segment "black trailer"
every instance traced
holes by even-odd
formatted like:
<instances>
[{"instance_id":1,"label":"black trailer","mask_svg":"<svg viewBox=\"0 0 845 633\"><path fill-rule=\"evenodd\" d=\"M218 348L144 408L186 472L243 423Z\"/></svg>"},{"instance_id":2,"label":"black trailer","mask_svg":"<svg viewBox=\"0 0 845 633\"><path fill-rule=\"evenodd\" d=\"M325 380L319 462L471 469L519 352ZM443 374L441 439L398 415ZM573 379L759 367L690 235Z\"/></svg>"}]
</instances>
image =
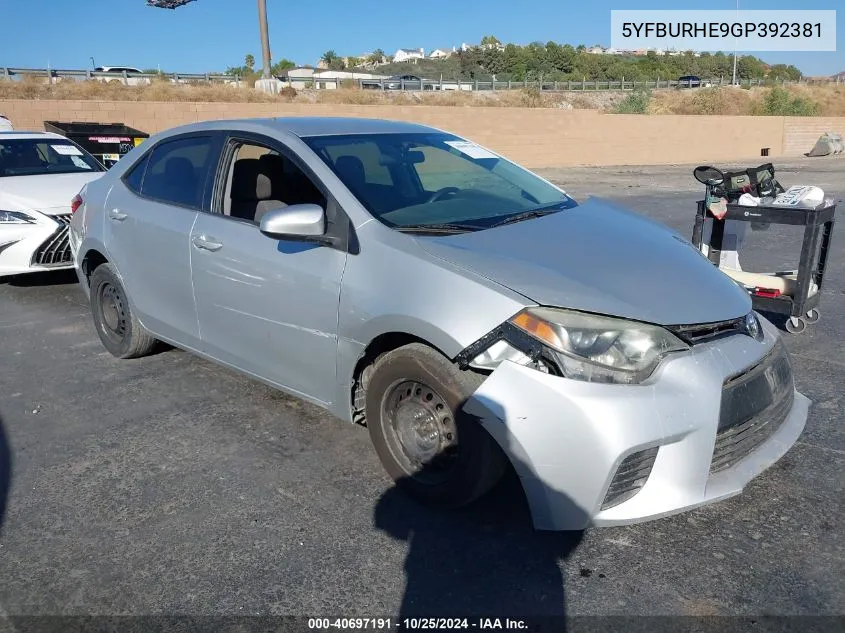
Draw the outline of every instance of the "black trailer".
<instances>
[{"instance_id":1,"label":"black trailer","mask_svg":"<svg viewBox=\"0 0 845 633\"><path fill-rule=\"evenodd\" d=\"M709 242L708 259L719 267L725 223L730 220L762 224L784 224L804 227L802 246L797 270L757 276L763 278L760 284L745 285L751 296L754 309L787 315L786 329L791 333L803 332L807 323L815 323L819 318L817 307L820 301L825 269L835 217L836 204L831 202L814 208L791 208L764 206L746 206L730 203L724 216L717 219L708 211L704 199L698 205L692 238L692 242L697 248L702 249L705 220L713 221ZM790 295L765 286L765 277L770 277L774 281L788 274L794 290Z\"/></svg>"},{"instance_id":2,"label":"black trailer","mask_svg":"<svg viewBox=\"0 0 845 633\"><path fill-rule=\"evenodd\" d=\"M133 128L122 123L63 122L53 121L44 121L45 131L60 134L75 142L102 162L104 166L108 168L115 164L118 160L145 139L149 138L149 134Z\"/></svg>"}]
</instances>

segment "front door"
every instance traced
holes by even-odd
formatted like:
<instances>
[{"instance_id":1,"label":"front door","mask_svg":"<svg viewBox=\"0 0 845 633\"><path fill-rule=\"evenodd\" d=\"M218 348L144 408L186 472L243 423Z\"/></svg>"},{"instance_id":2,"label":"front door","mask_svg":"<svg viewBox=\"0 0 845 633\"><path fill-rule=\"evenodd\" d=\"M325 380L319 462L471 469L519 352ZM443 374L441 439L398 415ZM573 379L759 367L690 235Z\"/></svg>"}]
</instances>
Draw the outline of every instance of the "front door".
<instances>
[{"instance_id":1,"label":"front door","mask_svg":"<svg viewBox=\"0 0 845 633\"><path fill-rule=\"evenodd\" d=\"M329 404L335 386L338 308L341 280L346 260L346 251L308 243L279 240L265 236L259 231L258 218L263 211L292 203L312 201L326 208L328 198L312 183L301 180L303 174L292 160L283 157L268 139L266 146L232 139L219 177L217 198L212 213L200 213L191 232L191 263L203 350L215 358L318 403Z\"/></svg>"}]
</instances>

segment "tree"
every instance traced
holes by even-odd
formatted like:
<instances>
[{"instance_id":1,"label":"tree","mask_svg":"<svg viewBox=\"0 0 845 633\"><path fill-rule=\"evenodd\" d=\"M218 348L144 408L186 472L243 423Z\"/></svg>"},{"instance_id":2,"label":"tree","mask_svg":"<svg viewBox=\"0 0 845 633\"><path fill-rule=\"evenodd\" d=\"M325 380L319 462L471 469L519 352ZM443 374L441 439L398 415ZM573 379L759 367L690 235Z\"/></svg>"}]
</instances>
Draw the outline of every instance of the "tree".
<instances>
[{"instance_id":1,"label":"tree","mask_svg":"<svg viewBox=\"0 0 845 633\"><path fill-rule=\"evenodd\" d=\"M385 53L382 49L378 48L369 55L368 60L371 63L375 64L379 64L383 62L385 57Z\"/></svg>"},{"instance_id":2,"label":"tree","mask_svg":"<svg viewBox=\"0 0 845 633\"><path fill-rule=\"evenodd\" d=\"M245 65L250 71L254 71L255 60L254 56L251 54L247 54L245 57Z\"/></svg>"},{"instance_id":3,"label":"tree","mask_svg":"<svg viewBox=\"0 0 845 633\"><path fill-rule=\"evenodd\" d=\"M271 68L271 74L275 76L282 75L286 70L297 67L293 61L283 58L274 64Z\"/></svg>"},{"instance_id":4,"label":"tree","mask_svg":"<svg viewBox=\"0 0 845 633\"><path fill-rule=\"evenodd\" d=\"M492 35L487 35L482 38L481 43L481 47L496 47L501 44L499 39Z\"/></svg>"},{"instance_id":5,"label":"tree","mask_svg":"<svg viewBox=\"0 0 845 633\"><path fill-rule=\"evenodd\" d=\"M350 56L346 58L346 67L350 68L354 68L360 66L363 60L355 56Z\"/></svg>"},{"instance_id":6,"label":"tree","mask_svg":"<svg viewBox=\"0 0 845 633\"><path fill-rule=\"evenodd\" d=\"M332 64L337 62L339 58L338 57L334 50L327 50L321 57L321 61L325 63L330 68Z\"/></svg>"}]
</instances>

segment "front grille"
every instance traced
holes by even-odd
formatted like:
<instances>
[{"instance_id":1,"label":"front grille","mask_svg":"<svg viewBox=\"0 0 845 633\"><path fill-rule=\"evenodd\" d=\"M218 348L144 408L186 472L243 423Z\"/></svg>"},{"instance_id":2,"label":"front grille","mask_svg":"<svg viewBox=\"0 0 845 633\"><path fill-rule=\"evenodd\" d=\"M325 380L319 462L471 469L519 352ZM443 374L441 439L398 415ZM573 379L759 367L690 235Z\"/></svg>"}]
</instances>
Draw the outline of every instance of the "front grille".
<instances>
[{"instance_id":1,"label":"front grille","mask_svg":"<svg viewBox=\"0 0 845 633\"><path fill-rule=\"evenodd\" d=\"M790 364L783 344L779 340L774 349L762 361L740 375L728 380L723 387L719 424L710 471L714 473L731 467L747 456L776 432L785 421L792 407L794 396L794 385Z\"/></svg>"},{"instance_id":2,"label":"front grille","mask_svg":"<svg viewBox=\"0 0 845 633\"><path fill-rule=\"evenodd\" d=\"M72 257L69 239L69 226L71 218L71 214L57 215L50 217L60 224L60 225L52 235L40 245L33 255L32 263L38 265L49 266L63 265L72 262Z\"/></svg>"},{"instance_id":3,"label":"front grille","mask_svg":"<svg viewBox=\"0 0 845 633\"><path fill-rule=\"evenodd\" d=\"M671 326L668 329L690 344L697 344L716 339L725 336L745 332L745 317L738 318L724 321L701 324Z\"/></svg>"},{"instance_id":4,"label":"front grille","mask_svg":"<svg viewBox=\"0 0 845 633\"><path fill-rule=\"evenodd\" d=\"M625 458L619 466L609 487L601 507L604 510L620 504L634 496L645 484L652 470L658 451L658 446L634 453Z\"/></svg>"}]
</instances>

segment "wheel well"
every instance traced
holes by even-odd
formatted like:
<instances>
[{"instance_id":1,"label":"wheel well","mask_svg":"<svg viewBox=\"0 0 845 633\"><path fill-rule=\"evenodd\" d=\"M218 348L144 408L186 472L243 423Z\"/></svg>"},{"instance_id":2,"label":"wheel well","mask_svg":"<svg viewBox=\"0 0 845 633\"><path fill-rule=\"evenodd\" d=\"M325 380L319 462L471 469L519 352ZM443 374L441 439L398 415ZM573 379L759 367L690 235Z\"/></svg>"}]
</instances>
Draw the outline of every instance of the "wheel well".
<instances>
[{"instance_id":1,"label":"wheel well","mask_svg":"<svg viewBox=\"0 0 845 633\"><path fill-rule=\"evenodd\" d=\"M92 249L87 252L84 257L82 263L82 269L86 276L86 279L90 280L91 275L96 268L102 264L109 263L105 256L98 251Z\"/></svg>"},{"instance_id":2,"label":"wheel well","mask_svg":"<svg viewBox=\"0 0 845 633\"><path fill-rule=\"evenodd\" d=\"M386 353L411 343L422 343L442 353L438 348L422 338L403 332L392 332L379 335L369 343L356 364L353 374L351 397L352 418L355 423L366 426L366 421L364 411L364 397L367 379L365 371L373 365L377 358Z\"/></svg>"}]
</instances>

